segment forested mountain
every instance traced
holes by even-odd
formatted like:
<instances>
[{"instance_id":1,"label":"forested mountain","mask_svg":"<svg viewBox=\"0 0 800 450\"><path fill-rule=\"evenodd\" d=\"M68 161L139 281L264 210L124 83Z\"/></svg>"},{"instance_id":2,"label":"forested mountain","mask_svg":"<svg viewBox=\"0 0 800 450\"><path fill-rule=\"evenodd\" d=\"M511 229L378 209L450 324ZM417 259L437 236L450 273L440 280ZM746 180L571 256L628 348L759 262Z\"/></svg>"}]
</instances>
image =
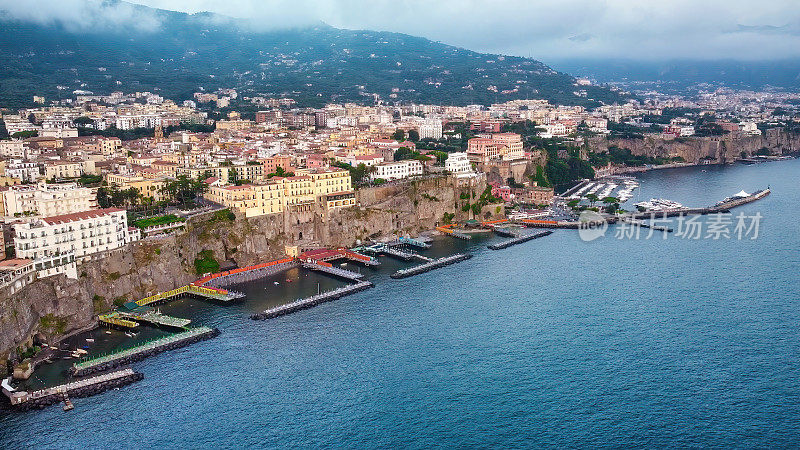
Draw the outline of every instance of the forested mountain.
<instances>
[{"instance_id":1,"label":"forested mountain","mask_svg":"<svg viewBox=\"0 0 800 450\"><path fill-rule=\"evenodd\" d=\"M251 22L204 13L192 15L137 6L132 6L149 17L158 17L159 26L146 32L135 28L76 28L57 21L42 23L25 22L0 14L0 106L19 106L31 103L32 95L43 95L49 99L71 97L74 90L87 90L100 94L115 91L154 91L168 98L185 99L201 88L235 87L252 94L290 95L302 104L312 106L334 101L372 102L375 93L384 101L398 100L459 105L478 103L487 104L522 98L542 98L556 103L592 106L601 102L612 103L622 99L619 93L602 87L577 87L573 77L553 70L539 61L525 58L483 54L408 35L385 32L344 30L321 24L309 27L258 32Z\"/></svg>"}]
</instances>

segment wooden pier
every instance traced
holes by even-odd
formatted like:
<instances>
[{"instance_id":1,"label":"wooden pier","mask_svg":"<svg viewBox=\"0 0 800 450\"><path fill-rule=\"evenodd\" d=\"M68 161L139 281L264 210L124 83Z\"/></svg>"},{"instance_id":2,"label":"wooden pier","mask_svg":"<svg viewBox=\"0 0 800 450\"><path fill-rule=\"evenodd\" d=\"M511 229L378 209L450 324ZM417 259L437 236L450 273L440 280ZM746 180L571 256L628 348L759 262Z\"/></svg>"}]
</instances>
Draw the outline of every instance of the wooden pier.
<instances>
[{"instance_id":1,"label":"wooden pier","mask_svg":"<svg viewBox=\"0 0 800 450\"><path fill-rule=\"evenodd\" d=\"M138 306L149 306L165 302L175 298L186 296L194 296L218 301L226 303L245 297L243 293L223 289L201 286L197 286L192 284L175 289L170 291L164 292L139 300L135 302Z\"/></svg>"},{"instance_id":2,"label":"wooden pier","mask_svg":"<svg viewBox=\"0 0 800 450\"><path fill-rule=\"evenodd\" d=\"M433 260L411 268L398 270L398 271L391 275L391 278L397 279L404 278L416 275L449 265L457 263L471 258L472 254L457 254Z\"/></svg>"},{"instance_id":3,"label":"wooden pier","mask_svg":"<svg viewBox=\"0 0 800 450\"><path fill-rule=\"evenodd\" d=\"M553 233L552 231L548 230L541 232L532 234L518 237L496 244L488 245L487 247L492 250L498 250L503 249L532 240L547 236Z\"/></svg>"},{"instance_id":4,"label":"wooden pier","mask_svg":"<svg viewBox=\"0 0 800 450\"><path fill-rule=\"evenodd\" d=\"M366 281L361 281L356 284L345 286L329 291L318 294L286 304L266 310L262 313L250 315L251 320L264 320L274 318L312 307L322 303L328 302L373 287L373 283Z\"/></svg>"}]
</instances>

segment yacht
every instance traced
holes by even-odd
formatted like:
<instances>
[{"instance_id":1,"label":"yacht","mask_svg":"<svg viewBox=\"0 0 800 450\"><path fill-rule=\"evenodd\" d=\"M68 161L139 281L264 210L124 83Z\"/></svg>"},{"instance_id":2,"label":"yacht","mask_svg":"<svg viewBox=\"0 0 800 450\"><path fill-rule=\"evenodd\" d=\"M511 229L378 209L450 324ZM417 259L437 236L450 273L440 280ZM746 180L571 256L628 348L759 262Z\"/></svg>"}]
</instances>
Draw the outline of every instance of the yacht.
<instances>
[{"instance_id":1,"label":"yacht","mask_svg":"<svg viewBox=\"0 0 800 450\"><path fill-rule=\"evenodd\" d=\"M634 204L640 211L665 211L669 210L680 209L684 207L683 205L677 202L665 199L656 198L652 198L648 201L639 202Z\"/></svg>"}]
</instances>

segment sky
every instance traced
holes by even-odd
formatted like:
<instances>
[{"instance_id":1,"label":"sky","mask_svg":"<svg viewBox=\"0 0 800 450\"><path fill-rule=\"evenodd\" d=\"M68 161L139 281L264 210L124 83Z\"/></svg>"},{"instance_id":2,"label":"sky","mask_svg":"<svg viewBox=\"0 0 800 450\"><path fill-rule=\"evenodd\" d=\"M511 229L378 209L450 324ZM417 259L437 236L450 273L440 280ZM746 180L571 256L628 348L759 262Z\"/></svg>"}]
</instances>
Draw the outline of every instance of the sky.
<instances>
[{"instance_id":1,"label":"sky","mask_svg":"<svg viewBox=\"0 0 800 450\"><path fill-rule=\"evenodd\" d=\"M324 22L337 27L402 32L478 51L531 57L543 60L583 58L616 58L653 60L684 59L726 59L763 60L800 57L800 0L420 0L130 0L141 5L191 13L207 11L234 17L247 18L265 30ZM99 7L90 0L0 0L0 9L15 17L45 22L57 19L71 22L77 27L111 26L146 30L158 26L158 18L144 16L128 4L111 2Z\"/></svg>"}]
</instances>

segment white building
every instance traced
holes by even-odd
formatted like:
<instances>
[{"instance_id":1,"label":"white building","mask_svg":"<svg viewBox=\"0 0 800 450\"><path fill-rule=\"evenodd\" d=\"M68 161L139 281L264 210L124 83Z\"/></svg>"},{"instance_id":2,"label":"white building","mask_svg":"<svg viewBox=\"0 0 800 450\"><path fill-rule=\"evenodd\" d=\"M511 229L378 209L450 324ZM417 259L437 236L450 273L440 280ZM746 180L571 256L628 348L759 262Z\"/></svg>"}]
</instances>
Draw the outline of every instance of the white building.
<instances>
[{"instance_id":1,"label":"white building","mask_svg":"<svg viewBox=\"0 0 800 450\"><path fill-rule=\"evenodd\" d=\"M758 128L756 123L752 122L743 122L739 124L740 126L740 130L745 134L753 136L760 135L763 133Z\"/></svg>"},{"instance_id":2,"label":"white building","mask_svg":"<svg viewBox=\"0 0 800 450\"><path fill-rule=\"evenodd\" d=\"M78 131L76 128L62 127L56 128L44 128L40 131L39 135L42 137L61 138L69 138L78 137Z\"/></svg>"},{"instance_id":3,"label":"white building","mask_svg":"<svg viewBox=\"0 0 800 450\"><path fill-rule=\"evenodd\" d=\"M108 208L43 218L27 223L14 224L16 236L14 243L17 257L33 260L39 277L64 273L70 277L76 277L75 262L98 252L119 249L134 240L134 236L129 230L127 223L127 214L125 210L114 208Z\"/></svg>"},{"instance_id":4,"label":"white building","mask_svg":"<svg viewBox=\"0 0 800 450\"><path fill-rule=\"evenodd\" d=\"M419 138L424 139L429 138L438 140L442 138L442 121L437 119L427 119L421 123L418 128Z\"/></svg>"},{"instance_id":5,"label":"white building","mask_svg":"<svg viewBox=\"0 0 800 450\"><path fill-rule=\"evenodd\" d=\"M423 167L421 162L417 160L404 160L395 162L382 163L375 166L375 170L370 177L374 180L377 179L383 179L388 181L406 178L417 175L423 175Z\"/></svg>"},{"instance_id":6,"label":"white building","mask_svg":"<svg viewBox=\"0 0 800 450\"><path fill-rule=\"evenodd\" d=\"M0 143L0 156L10 158L24 159L28 158L26 147L22 140L2 140Z\"/></svg>"},{"instance_id":7,"label":"white building","mask_svg":"<svg viewBox=\"0 0 800 450\"><path fill-rule=\"evenodd\" d=\"M466 152L457 152L453 153L450 153L445 163L445 169L455 175L473 174L473 169Z\"/></svg>"},{"instance_id":8,"label":"white building","mask_svg":"<svg viewBox=\"0 0 800 450\"><path fill-rule=\"evenodd\" d=\"M24 162L20 160L13 160L6 166L5 175L10 177L19 179L23 182L35 182L40 178L41 172L38 164L29 162Z\"/></svg>"},{"instance_id":9,"label":"white building","mask_svg":"<svg viewBox=\"0 0 800 450\"><path fill-rule=\"evenodd\" d=\"M3 202L3 215L8 216L22 215L27 213L47 217L80 212L96 208L96 189L81 187L75 183L61 184L49 184L41 182L35 185L26 185L10 186L6 191L2 192Z\"/></svg>"}]
</instances>

